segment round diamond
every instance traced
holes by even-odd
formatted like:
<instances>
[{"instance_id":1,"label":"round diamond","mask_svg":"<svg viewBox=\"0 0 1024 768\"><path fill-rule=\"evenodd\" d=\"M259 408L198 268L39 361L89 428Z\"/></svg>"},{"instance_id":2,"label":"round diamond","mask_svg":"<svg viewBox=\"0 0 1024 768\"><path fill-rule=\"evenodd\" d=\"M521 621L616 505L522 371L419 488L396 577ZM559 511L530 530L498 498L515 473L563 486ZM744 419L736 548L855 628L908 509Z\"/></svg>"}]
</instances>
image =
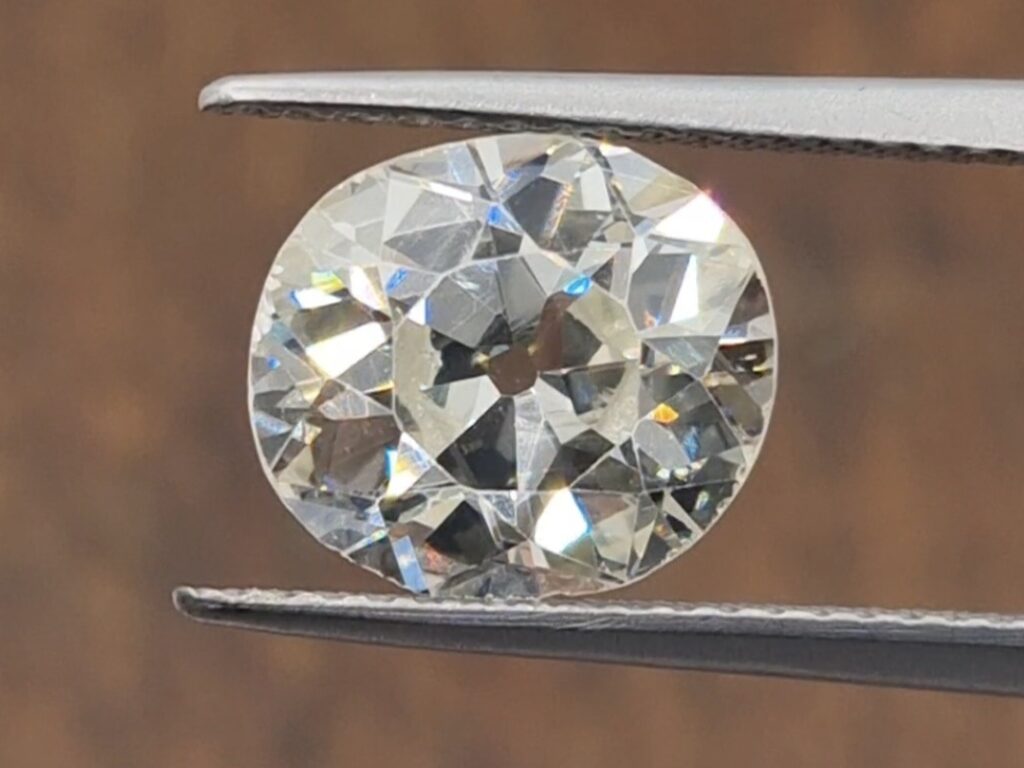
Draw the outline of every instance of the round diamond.
<instances>
[{"instance_id":1,"label":"round diamond","mask_svg":"<svg viewBox=\"0 0 1024 768\"><path fill-rule=\"evenodd\" d=\"M309 211L278 253L262 296L254 328L250 385L251 418L264 467L282 500L310 533L351 560L413 591L447 595L534 596L598 591L635 581L687 549L717 520L749 471L764 435L774 390L774 323L761 269L752 247L734 223L700 189L627 148L564 136L520 134L458 142L408 154L363 172L335 187Z\"/></svg>"}]
</instances>

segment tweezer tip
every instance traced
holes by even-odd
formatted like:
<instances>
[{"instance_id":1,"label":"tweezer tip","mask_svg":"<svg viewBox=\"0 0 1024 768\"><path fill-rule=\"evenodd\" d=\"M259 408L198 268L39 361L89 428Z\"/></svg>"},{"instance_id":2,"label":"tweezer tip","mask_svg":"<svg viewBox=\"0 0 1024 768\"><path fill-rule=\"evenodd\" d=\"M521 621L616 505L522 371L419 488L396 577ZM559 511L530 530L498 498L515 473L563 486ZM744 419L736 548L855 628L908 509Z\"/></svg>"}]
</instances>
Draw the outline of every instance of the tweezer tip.
<instances>
[{"instance_id":1,"label":"tweezer tip","mask_svg":"<svg viewBox=\"0 0 1024 768\"><path fill-rule=\"evenodd\" d=\"M237 100L234 87L237 82L238 78L234 76L225 76L212 81L201 89L198 98L198 109L202 112L211 111L232 104Z\"/></svg>"},{"instance_id":2,"label":"tweezer tip","mask_svg":"<svg viewBox=\"0 0 1024 768\"><path fill-rule=\"evenodd\" d=\"M204 598L202 589L188 586L178 586L172 592L172 602L176 610L188 617L201 620L215 612L215 606L208 600Z\"/></svg>"}]
</instances>

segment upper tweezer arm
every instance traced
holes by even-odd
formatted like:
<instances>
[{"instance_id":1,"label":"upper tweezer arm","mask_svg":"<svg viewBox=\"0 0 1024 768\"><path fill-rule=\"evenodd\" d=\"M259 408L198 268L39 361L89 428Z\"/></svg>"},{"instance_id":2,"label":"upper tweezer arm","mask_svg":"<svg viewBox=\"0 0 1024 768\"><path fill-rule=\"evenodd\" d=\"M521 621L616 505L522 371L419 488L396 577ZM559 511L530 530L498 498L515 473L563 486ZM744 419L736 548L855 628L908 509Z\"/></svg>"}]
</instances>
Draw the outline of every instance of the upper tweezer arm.
<instances>
[{"instance_id":1,"label":"upper tweezer arm","mask_svg":"<svg viewBox=\"0 0 1024 768\"><path fill-rule=\"evenodd\" d=\"M371 72L254 75L223 78L204 88L199 105L206 111L303 118L452 125L494 131L535 129L757 149L814 151L924 159L1015 164L1024 160L1024 83L1016 81L710 77L530 73ZM391 645L767 675L970 692L1024 695L1024 617L819 607L742 606L593 602L437 601L403 597L181 587L174 594L179 610L202 621L279 633Z\"/></svg>"},{"instance_id":2,"label":"upper tweezer arm","mask_svg":"<svg viewBox=\"0 0 1024 768\"><path fill-rule=\"evenodd\" d=\"M228 76L209 84L200 95L200 108L207 111L316 119L451 125L489 131L542 130L753 149L826 152L963 162L1018 163L1024 158L1024 81L990 80L633 75L581 73L473 72L323 72Z\"/></svg>"}]
</instances>

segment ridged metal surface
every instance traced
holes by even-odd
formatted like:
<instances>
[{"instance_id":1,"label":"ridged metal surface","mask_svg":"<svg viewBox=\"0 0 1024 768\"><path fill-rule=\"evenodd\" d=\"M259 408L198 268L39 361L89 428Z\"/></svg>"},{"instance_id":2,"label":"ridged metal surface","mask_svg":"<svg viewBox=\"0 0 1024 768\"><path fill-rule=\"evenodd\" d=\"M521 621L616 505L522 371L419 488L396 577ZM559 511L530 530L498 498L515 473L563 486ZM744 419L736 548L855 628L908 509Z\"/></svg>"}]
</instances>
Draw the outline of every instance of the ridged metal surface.
<instances>
[{"instance_id":1,"label":"ridged metal surface","mask_svg":"<svg viewBox=\"0 0 1024 768\"><path fill-rule=\"evenodd\" d=\"M201 621L263 631L343 641L407 647L763 675L982 693L1024 695L1024 617L960 613L794 606L604 602L600 601L545 602L469 600L428 600L409 597L253 589L243 590L181 587L173 595L181 612Z\"/></svg>"},{"instance_id":2,"label":"ridged metal surface","mask_svg":"<svg viewBox=\"0 0 1024 768\"><path fill-rule=\"evenodd\" d=\"M200 107L208 111L301 119L342 120L452 126L472 130L497 132L539 130L740 149L811 152L963 162L1018 164L1024 157L1024 84L1018 81L860 78L739 77L503 72L323 72L229 76L211 83L201 92Z\"/></svg>"}]
</instances>

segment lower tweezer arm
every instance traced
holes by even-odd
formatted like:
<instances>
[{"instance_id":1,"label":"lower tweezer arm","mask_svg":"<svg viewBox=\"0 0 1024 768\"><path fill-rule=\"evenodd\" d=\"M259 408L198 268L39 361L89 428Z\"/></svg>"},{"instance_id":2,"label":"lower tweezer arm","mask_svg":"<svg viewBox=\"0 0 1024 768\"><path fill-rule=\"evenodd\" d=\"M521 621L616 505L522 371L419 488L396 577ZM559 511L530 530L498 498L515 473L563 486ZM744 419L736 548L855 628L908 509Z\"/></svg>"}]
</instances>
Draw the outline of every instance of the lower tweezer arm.
<instances>
[{"instance_id":1,"label":"lower tweezer arm","mask_svg":"<svg viewBox=\"0 0 1024 768\"><path fill-rule=\"evenodd\" d=\"M616 663L652 667L700 670L968 692L1024 695L1024 617L839 608L628 603L585 601L540 603L523 601L427 600L407 597L265 590L223 590L181 587L175 593L176 606L186 614L201 621L269 632L355 642L441 650Z\"/></svg>"}]
</instances>

